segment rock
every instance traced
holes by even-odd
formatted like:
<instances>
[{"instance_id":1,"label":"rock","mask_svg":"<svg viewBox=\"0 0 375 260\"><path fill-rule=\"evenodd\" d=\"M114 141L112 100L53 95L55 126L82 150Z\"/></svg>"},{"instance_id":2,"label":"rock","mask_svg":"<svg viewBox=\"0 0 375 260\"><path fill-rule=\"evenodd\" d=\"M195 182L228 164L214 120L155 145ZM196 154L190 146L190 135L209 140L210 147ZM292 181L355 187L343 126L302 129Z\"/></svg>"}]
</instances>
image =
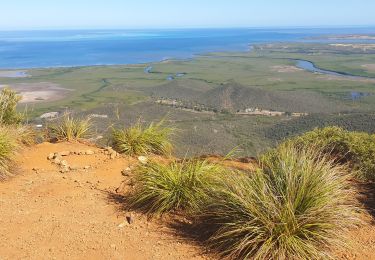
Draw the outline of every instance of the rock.
<instances>
[{"instance_id":1,"label":"rock","mask_svg":"<svg viewBox=\"0 0 375 260\"><path fill-rule=\"evenodd\" d=\"M67 161L66 160L62 160L61 162L60 160L60 165L64 167L68 167L69 166Z\"/></svg>"},{"instance_id":2,"label":"rock","mask_svg":"<svg viewBox=\"0 0 375 260\"><path fill-rule=\"evenodd\" d=\"M129 176L130 172L131 172L131 168L129 167L127 167L127 168L121 171L121 174L124 176Z\"/></svg>"},{"instance_id":3,"label":"rock","mask_svg":"<svg viewBox=\"0 0 375 260\"><path fill-rule=\"evenodd\" d=\"M126 216L126 221L127 219L128 224L133 224L134 222L134 220L131 214L128 216Z\"/></svg>"},{"instance_id":4,"label":"rock","mask_svg":"<svg viewBox=\"0 0 375 260\"><path fill-rule=\"evenodd\" d=\"M61 173L65 173L69 172L69 167L65 166L60 170Z\"/></svg>"},{"instance_id":5,"label":"rock","mask_svg":"<svg viewBox=\"0 0 375 260\"><path fill-rule=\"evenodd\" d=\"M78 170L78 167L76 166L69 166L69 169L73 171Z\"/></svg>"},{"instance_id":6,"label":"rock","mask_svg":"<svg viewBox=\"0 0 375 260\"><path fill-rule=\"evenodd\" d=\"M110 159L115 159L117 156L116 152L112 152L110 155Z\"/></svg>"},{"instance_id":7,"label":"rock","mask_svg":"<svg viewBox=\"0 0 375 260\"><path fill-rule=\"evenodd\" d=\"M144 156L139 156L138 159L139 162L143 164L147 164L148 162L148 158Z\"/></svg>"},{"instance_id":8,"label":"rock","mask_svg":"<svg viewBox=\"0 0 375 260\"><path fill-rule=\"evenodd\" d=\"M82 168L86 170L92 168L89 166L85 166Z\"/></svg>"},{"instance_id":9,"label":"rock","mask_svg":"<svg viewBox=\"0 0 375 260\"><path fill-rule=\"evenodd\" d=\"M84 153L87 155L94 155L95 153L95 152L91 150L88 150Z\"/></svg>"},{"instance_id":10,"label":"rock","mask_svg":"<svg viewBox=\"0 0 375 260\"><path fill-rule=\"evenodd\" d=\"M57 153L61 156L68 156L72 153L69 151L64 151Z\"/></svg>"},{"instance_id":11,"label":"rock","mask_svg":"<svg viewBox=\"0 0 375 260\"><path fill-rule=\"evenodd\" d=\"M57 157L55 159L54 157L53 163L58 164L62 163L61 162L61 158Z\"/></svg>"},{"instance_id":12,"label":"rock","mask_svg":"<svg viewBox=\"0 0 375 260\"><path fill-rule=\"evenodd\" d=\"M128 225L129 225L128 221L125 221L118 225L119 228L123 228Z\"/></svg>"},{"instance_id":13,"label":"rock","mask_svg":"<svg viewBox=\"0 0 375 260\"><path fill-rule=\"evenodd\" d=\"M55 153L50 153L47 158L49 160L53 160L55 157Z\"/></svg>"}]
</instances>

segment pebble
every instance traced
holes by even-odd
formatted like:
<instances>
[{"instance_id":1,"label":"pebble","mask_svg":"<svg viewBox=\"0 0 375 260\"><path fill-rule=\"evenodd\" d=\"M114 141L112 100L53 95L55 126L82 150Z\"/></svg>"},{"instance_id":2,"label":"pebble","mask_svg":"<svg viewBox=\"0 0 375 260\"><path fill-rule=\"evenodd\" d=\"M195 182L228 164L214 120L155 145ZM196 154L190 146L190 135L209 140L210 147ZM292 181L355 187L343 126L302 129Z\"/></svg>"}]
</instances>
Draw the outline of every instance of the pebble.
<instances>
[{"instance_id":1,"label":"pebble","mask_svg":"<svg viewBox=\"0 0 375 260\"><path fill-rule=\"evenodd\" d=\"M60 160L60 165L66 167L68 167L69 166L67 161L66 160L62 160L61 162Z\"/></svg>"},{"instance_id":2,"label":"pebble","mask_svg":"<svg viewBox=\"0 0 375 260\"><path fill-rule=\"evenodd\" d=\"M54 161L52 161L56 164L60 164L61 163L61 159L59 158L54 158Z\"/></svg>"},{"instance_id":3,"label":"pebble","mask_svg":"<svg viewBox=\"0 0 375 260\"><path fill-rule=\"evenodd\" d=\"M148 158L144 156L139 156L138 159L139 162L143 164L147 164L148 162Z\"/></svg>"},{"instance_id":4,"label":"pebble","mask_svg":"<svg viewBox=\"0 0 375 260\"><path fill-rule=\"evenodd\" d=\"M63 156L68 156L72 153L69 151L61 151L63 152L59 152L58 155Z\"/></svg>"},{"instance_id":5,"label":"pebble","mask_svg":"<svg viewBox=\"0 0 375 260\"><path fill-rule=\"evenodd\" d=\"M55 153L50 153L47 158L49 160L51 160L55 158Z\"/></svg>"},{"instance_id":6,"label":"pebble","mask_svg":"<svg viewBox=\"0 0 375 260\"><path fill-rule=\"evenodd\" d=\"M121 174L124 176L129 176L130 171L131 173L131 169L132 168L128 167L127 168L121 171Z\"/></svg>"}]
</instances>

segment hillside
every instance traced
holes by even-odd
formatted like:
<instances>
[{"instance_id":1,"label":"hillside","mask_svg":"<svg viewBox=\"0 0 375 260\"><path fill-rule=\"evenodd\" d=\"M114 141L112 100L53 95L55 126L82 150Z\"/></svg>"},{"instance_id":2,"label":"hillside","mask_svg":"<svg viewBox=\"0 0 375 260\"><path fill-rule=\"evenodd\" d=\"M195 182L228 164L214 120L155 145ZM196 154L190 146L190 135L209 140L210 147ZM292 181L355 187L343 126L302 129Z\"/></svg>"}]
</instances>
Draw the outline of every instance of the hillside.
<instances>
[{"instance_id":1,"label":"hillside","mask_svg":"<svg viewBox=\"0 0 375 260\"><path fill-rule=\"evenodd\" d=\"M0 184L1 204L0 223L0 259L141 259L206 259L202 250L172 234L174 230L168 227L168 222L163 220L149 221L142 215L123 210L120 197L115 191L122 181L127 181L121 174L122 170L137 162L133 159L118 158L112 160L104 154L67 156L67 162L81 167L90 166L89 170L78 170L63 174L58 167L46 159L48 155L55 152L89 150L96 152L100 150L88 145L63 143L57 144L44 143L25 150L17 156L18 176L10 180ZM134 222L129 225L126 218L131 216Z\"/></svg>"},{"instance_id":2,"label":"hillside","mask_svg":"<svg viewBox=\"0 0 375 260\"><path fill-rule=\"evenodd\" d=\"M15 162L17 175L10 180L0 183L1 204L0 219L0 259L216 259L215 255L211 254L201 245L193 240L184 238L182 230L176 229L171 225L173 218L184 222L183 218L172 214L165 218L148 219L140 213L130 212L123 208L123 199L115 190L130 177L121 175L121 171L138 163L138 159L127 157L110 158L102 150L93 146L79 143L44 143L25 149L18 154ZM339 259L375 259L375 227L370 224L370 217L364 214L365 225L351 232L350 237L350 244L353 248L335 253ZM76 152L88 150L90 155L79 155L75 154L63 157L69 164L78 169L61 174L60 168L47 159L49 154L64 151ZM241 167L249 167L244 162Z\"/></svg>"}]
</instances>

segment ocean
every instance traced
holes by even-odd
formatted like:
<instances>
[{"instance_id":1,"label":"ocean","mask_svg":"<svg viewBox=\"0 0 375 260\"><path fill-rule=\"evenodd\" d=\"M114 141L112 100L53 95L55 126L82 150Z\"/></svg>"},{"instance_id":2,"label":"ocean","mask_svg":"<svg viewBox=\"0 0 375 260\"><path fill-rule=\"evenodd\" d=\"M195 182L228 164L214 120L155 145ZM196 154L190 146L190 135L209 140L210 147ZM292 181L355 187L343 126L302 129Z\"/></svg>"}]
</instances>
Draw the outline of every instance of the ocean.
<instances>
[{"instance_id":1,"label":"ocean","mask_svg":"<svg viewBox=\"0 0 375 260\"><path fill-rule=\"evenodd\" d=\"M293 29L192 29L170 30L69 30L47 31L0 31L0 69L17 69L79 66L102 65L135 64L153 62L169 59L185 59L194 57L194 55L211 52L230 51L245 51L250 49L251 44L278 42L292 42L323 41L325 40L314 40L310 38L322 35L339 34L346 34L375 33L375 28L357 28Z\"/></svg>"}]
</instances>

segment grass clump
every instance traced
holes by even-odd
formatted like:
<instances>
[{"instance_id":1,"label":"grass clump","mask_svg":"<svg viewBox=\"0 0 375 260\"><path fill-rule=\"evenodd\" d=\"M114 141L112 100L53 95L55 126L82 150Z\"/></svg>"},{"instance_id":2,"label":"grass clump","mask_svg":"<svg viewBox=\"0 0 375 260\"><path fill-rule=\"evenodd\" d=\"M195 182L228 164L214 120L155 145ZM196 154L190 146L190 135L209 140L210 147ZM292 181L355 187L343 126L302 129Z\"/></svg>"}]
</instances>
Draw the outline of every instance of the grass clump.
<instances>
[{"instance_id":1,"label":"grass clump","mask_svg":"<svg viewBox=\"0 0 375 260\"><path fill-rule=\"evenodd\" d=\"M194 159L190 160L185 160L181 162L174 161L168 164L151 161L149 164L139 166L135 171L133 179L135 184L134 189L130 195L130 205L135 208L142 209L151 215L155 214L158 215L175 210L180 210L191 211L196 210L205 198L206 194L205 190L212 184L213 176L220 174L224 169L220 166L209 162L205 160L199 160Z\"/></svg>"},{"instance_id":2,"label":"grass clump","mask_svg":"<svg viewBox=\"0 0 375 260\"><path fill-rule=\"evenodd\" d=\"M375 135L371 135L367 133L348 131L338 127L329 127L321 129L316 129L290 140L300 147L308 147L313 146L330 155L337 163L344 164L348 164L353 171L357 173L358 178L365 181L375 181Z\"/></svg>"},{"instance_id":3,"label":"grass clump","mask_svg":"<svg viewBox=\"0 0 375 260\"><path fill-rule=\"evenodd\" d=\"M18 148L18 144L16 138L13 131L10 131L8 127L1 126L0 129L0 179L2 180L10 176L11 176L11 174L9 170L9 165L14 154L16 149Z\"/></svg>"},{"instance_id":4,"label":"grass clump","mask_svg":"<svg viewBox=\"0 0 375 260\"><path fill-rule=\"evenodd\" d=\"M355 206L353 192L348 184L349 176L346 172L344 167L336 164L331 160L312 149L301 150L290 144L286 144L261 157L261 169L253 174L238 173L229 175L221 181L220 185L211 190L209 200L205 203L200 215L204 223L212 227L212 231L209 241L213 248L218 249L226 256L235 259L323 259L330 257L328 246L340 244L344 230L356 223Z\"/></svg>"},{"instance_id":5,"label":"grass clump","mask_svg":"<svg viewBox=\"0 0 375 260\"><path fill-rule=\"evenodd\" d=\"M9 88L4 88L1 90L0 97L0 124L11 125L16 124L20 124L23 119L23 115L17 111L16 109L18 102L23 98L19 95L13 90Z\"/></svg>"},{"instance_id":6,"label":"grass clump","mask_svg":"<svg viewBox=\"0 0 375 260\"><path fill-rule=\"evenodd\" d=\"M111 137L114 149L121 153L132 156L137 155L157 154L158 155L170 155L173 147L171 142L170 137L174 130L173 128L163 126L163 121L156 124L152 123L147 127L143 127L140 122L136 123L135 125L125 129L113 129L112 132L112 137Z\"/></svg>"},{"instance_id":7,"label":"grass clump","mask_svg":"<svg viewBox=\"0 0 375 260\"><path fill-rule=\"evenodd\" d=\"M92 127L91 118L80 119L82 118L75 118L66 112L61 119L56 123L52 125L48 126L48 132L49 136L53 139L57 139L59 141L72 141L86 138L91 135Z\"/></svg>"}]
</instances>

